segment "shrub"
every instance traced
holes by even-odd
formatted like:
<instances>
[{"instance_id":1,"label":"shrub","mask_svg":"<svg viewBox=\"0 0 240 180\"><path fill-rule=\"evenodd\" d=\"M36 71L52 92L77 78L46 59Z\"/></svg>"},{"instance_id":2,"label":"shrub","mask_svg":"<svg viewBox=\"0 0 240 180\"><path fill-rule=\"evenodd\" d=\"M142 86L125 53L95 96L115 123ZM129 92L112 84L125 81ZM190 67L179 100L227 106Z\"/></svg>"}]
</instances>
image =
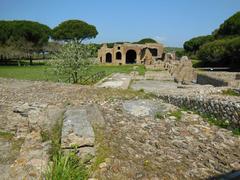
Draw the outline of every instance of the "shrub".
<instances>
[{"instance_id":1,"label":"shrub","mask_svg":"<svg viewBox=\"0 0 240 180\"><path fill-rule=\"evenodd\" d=\"M240 46L240 37L235 37L237 38L233 38L216 40L212 42L206 44L201 47L198 53L198 58L206 62L215 63L220 63L224 65L239 65L240 63L240 50L239 52Z\"/></svg>"},{"instance_id":2,"label":"shrub","mask_svg":"<svg viewBox=\"0 0 240 180\"><path fill-rule=\"evenodd\" d=\"M77 42L71 42L64 45L59 52L54 55L52 61L51 59L50 64L58 78L62 80L66 79L70 82L75 83L79 83L77 82L81 81L82 77L88 75L90 66L93 62L94 61L90 58L93 57L95 52L95 47L91 45L88 45L80 44Z\"/></svg>"}]
</instances>

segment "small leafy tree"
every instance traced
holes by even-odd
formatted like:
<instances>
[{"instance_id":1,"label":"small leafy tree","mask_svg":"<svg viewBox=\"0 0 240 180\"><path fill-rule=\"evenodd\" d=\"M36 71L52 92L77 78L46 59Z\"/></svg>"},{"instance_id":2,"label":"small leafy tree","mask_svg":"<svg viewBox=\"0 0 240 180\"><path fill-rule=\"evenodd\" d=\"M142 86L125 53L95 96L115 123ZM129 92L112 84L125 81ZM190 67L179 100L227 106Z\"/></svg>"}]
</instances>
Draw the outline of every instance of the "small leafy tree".
<instances>
[{"instance_id":1,"label":"small leafy tree","mask_svg":"<svg viewBox=\"0 0 240 180\"><path fill-rule=\"evenodd\" d=\"M50 64L58 78L63 81L67 79L69 82L76 83L81 82L81 79L88 74L90 66L93 62L93 58L95 50L95 46L94 46L90 44L89 45L81 44L75 41L73 41L66 44L61 47L59 52L55 54L54 55L52 60L50 60Z\"/></svg>"}]
</instances>

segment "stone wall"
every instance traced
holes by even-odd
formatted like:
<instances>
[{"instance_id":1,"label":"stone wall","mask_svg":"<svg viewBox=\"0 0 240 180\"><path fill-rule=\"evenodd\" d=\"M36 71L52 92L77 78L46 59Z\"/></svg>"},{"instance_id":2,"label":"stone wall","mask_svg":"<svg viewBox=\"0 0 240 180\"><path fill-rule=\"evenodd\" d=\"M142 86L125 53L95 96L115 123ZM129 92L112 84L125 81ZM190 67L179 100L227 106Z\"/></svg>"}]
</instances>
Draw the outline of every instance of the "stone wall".
<instances>
[{"instance_id":1,"label":"stone wall","mask_svg":"<svg viewBox=\"0 0 240 180\"><path fill-rule=\"evenodd\" d=\"M98 56L99 62L104 64L106 63L119 65L126 64L152 64L154 63L154 59L159 58L163 58L163 45L158 43L137 44L125 43L123 44L114 44L113 48L108 48L107 44L104 44L98 51Z\"/></svg>"},{"instance_id":2,"label":"stone wall","mask_svg":"<svg viewBox=\"0 0 240 180\"><path fill-rule=\"evenodd\" d=\"M176 95L159 95L160 98L169 103L173 104L177 106L184 107L188 108L199 113L202 113L212 115L218 119L221 120L228 120L231 126L234 127L240 127L240 102L238 101L235 102L226 100L218 99L217 99L213 97L199 97Z\"/></svg>"}]
</instances>

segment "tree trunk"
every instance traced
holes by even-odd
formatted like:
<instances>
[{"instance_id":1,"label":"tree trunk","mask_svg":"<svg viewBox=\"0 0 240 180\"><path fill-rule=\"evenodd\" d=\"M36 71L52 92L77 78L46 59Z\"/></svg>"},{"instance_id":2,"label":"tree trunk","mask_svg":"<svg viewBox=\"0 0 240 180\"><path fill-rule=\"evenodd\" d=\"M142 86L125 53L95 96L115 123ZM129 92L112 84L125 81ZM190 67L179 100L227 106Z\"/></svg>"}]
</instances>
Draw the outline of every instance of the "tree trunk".
<instances>
[{"instance_id":1,"label":"tree trunk","mask_svg":"<svg viewBox=\"0 0 240 180\"><path fill-rule=\"evenodd\" d=\"M20 60L18 58L17 62L19 67L21 66Z\"/></svg>"},{"instance_id":2,"label":"tree trunk","mask_svg":"<svg viewBox=\"0 0 240 180\"><path fill-rule=\"evenodd\" d=\"M30 61L30 66L33 65L32 61L32 57L31 54L29 59Z\"/></svg>"}]
</instances>

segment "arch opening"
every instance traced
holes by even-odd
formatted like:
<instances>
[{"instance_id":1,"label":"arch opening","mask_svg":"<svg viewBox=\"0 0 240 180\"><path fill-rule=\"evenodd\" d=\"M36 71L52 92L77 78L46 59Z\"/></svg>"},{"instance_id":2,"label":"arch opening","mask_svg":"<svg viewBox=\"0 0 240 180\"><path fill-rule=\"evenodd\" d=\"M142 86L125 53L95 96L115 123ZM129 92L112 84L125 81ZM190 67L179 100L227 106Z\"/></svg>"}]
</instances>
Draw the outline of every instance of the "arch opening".
<instances>
[{"instance_id":1,"label":"arch opening","mask_svg":"<svg viewBox=\"0 0 240 180\"><path fill-rule=\"evenodd\" d=\"M151 52L152 56L157 56L158 54L158 50L155 48L149 48L150 52Z\"/></svg>"},{"instance_id":2,"label":"arch opening","mask_svg":"<svg viewBox=\"0 0 240 180\"><path fill-rule=\"evenodd\" d=\"M112 54L111 53L107 53L106 56L106 63L112 63Z\"/></svg>"},{"instance_id":3,"label":"arch opening","mask_svg":"<svg viewBox=\"0 0 240 180\"><path fill-rule=\"evenodd\" d=\"M122 59L122 55L121 52L117 52L116 54L116 58L117 60L121 60Z\"/></svg>"},{"instance_id":4,"label":"arch opening","mask_svg":"<svg viewBox=\"0 0 240 180\"><path fill-rule=\"evenodd\" d=\"M126 54L126 64L135 64L136 62L137 54L135 50L128 50Z\"/></svg>"}]
</instances>

